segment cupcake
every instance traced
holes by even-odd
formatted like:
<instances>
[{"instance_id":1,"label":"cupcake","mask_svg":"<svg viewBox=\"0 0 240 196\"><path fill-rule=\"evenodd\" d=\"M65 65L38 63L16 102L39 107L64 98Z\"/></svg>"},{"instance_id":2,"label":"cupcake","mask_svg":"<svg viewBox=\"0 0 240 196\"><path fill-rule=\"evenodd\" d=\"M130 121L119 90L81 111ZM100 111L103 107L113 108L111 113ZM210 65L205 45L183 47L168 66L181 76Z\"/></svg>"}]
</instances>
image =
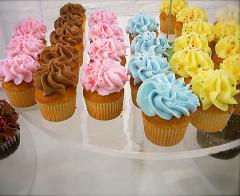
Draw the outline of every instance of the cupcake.
<instances>
[{"instance_id":1,"label":"cupcake","mask_svg":"<svg viewBox=\"0 0 240 196\"><path fill-rule=\"evenodd\" d=\"M6 158L16 151L19 145L20 141L20 127L18 123L17 122L18 118L18 114L16 113L14 108L8 103L4 100L0 100L0 159Z\"/></svg>"},{"instance_id":2,"label":"cupcake","mask_svg":"<svg viewBox=\"0 0 240 196\"><path fill-rule=\"evenodd\" d=\"M115 61L111 59L105 59L101 61L97 58L95 61L88 63L82 74L81 80L83 87L83 94L86 104L89 115L94 118L98 120L110 120L115 118L119 116L122 110L123 106L124 86L127 80L128 74L126 69L121 65L119 61Z\"/></svg>"},{"instance_id":3,"label":"cupcake","mask_svg":"<svg viewBox=\"0 0 240 196\"><path fill-rule=\"evenodd\" d=\"M134 18L129 19L128 24L126 29L126 33L130 35L129 36L130 43L131 45L132 40L138 35L147 31L158 33L158 28L159 24L157 22L153 17L142 14L139 14L133 17Z\"/></svg>"},{"instance_id":4,"label":"cupcake","mask_svg":"<svg viewBox=\"0 0 240 196\"><path fill-rule=\"evenodd\" d=\"M125 59L126 53L126 47L124 43L119 40L112 38L104 38L102 39L98 39L91 43L89 49L88 53L90 57L91 61L92 60L98 59L102 61L104 59L111 59L119 61L124 67L126 63L126 57Z\"/></svg>"},{"instance_id":5,"label":"cupcake","mask_svg":"<svg viewBox=\"0 0 240 196\"><path fill-rule=\"evenodd\" d=\"M183 34L182 33L183 24L192 21L199 20L208 21L208 17L204 10L202 8L194 7L185 7L187 8L183 8L181 11L180 10L176 16L175 31L175 37L178 37Z\"/></svg>"},{"instance_id":6,"label":"cupcake","mask_svg":"<svg viewBox=\"0 0 240 196\"><path fill-rule=\"evenodd\" d=\"M220 63L225 59L232 55L239 54L240 54L240 34L238 35L229 35L225 37L221 37L218 41L215 46L215 51L213 54L212 58L215 65L215 68L219 68Z\"/></svg>"},{"instance_id":7,"label":"cupcake","mask_svg":"<svg viewBox=\"0 0 240 196\"><path fill-rule=\"evenodd\" d=\"M40 107L42 115L46 120L51 121L61 121L65 120L69 118L73 115L75 111L76 101L76 74L72 71L70 66L63 61L53 60L46 64L42 64L40 68L36 71L35 80L36 89L35 90L35 95L36 101Z\"/></svg>"},{"instance_id":8,"label":"cupcake","mask_svg":"<svg viewBox=\"0 0 240 196\"><path fill-rule=\"evenodd\" d=\"M170 20L170 29L169 34L173 34L175 33L175 29L176 15L178 12L187 6L187 1L185 0L173 0L172 2L172 6ZM170 1L168 0L163 0L160 7L160 31L166 33L168 32L168 21L169 15Z\"/></svg>"},{"instance_id":9,"label":"cupcake","mask_svg":"<svg viewBox=\"0 0 240 196\"><path fill-rule=\"evenodd\" d=\"M163 73L154 76L151 78L144 81L140 87L137 94L137 102L142 112L144 127L145 134L148 139L153 143L157 145L166 146L170 146L178 144L183 138L186 131L188 125L191 119L191 114L196 111L199 105L199 101L196 95L193 94L189 89L189 85L185 85L183 78L175 79L175 75L172 73L165 74Z\"/></svg>"},{"instance_id":10,"label":"cupcake","mask_svg":"<svg viewBox=\"0 0 240 196\"><path fill-rule=\"evenodd\" d=\"M201 106L195 114L194 114L191 122L193 126L202 131L209 132L217 132L223 129L226 125L228 121L234 110L233 104L238 104L234 97L238 92L236 89L236 81L234 77L226 71L220 70L209 70L207 71L202 71L193 77L191 81L192 87L193 92L198 96L201 101Z\"/></svg>"},{"instance_id":11,"label":"cupcake","mask_svg":"<svg viewBox=\"0 0 240 196\"><path fill-rule=\"evenodd\" d=\"M143 81L154 76L158 74L167 72L169 69L169 65L167 61L164 57L160 55L156 56L155 54L148 52L144 52L140 53L135 53L131 58L128 65L130 74L131 75L130 82L131 91L132 99L133 104L138 107L136 101L137 93L139 88Z\"/></svg>"},{"instance_id":12,"label":"cupcake","mask_svg":"<svg viewBox=\"0 0 240 196\"><path fill-rule=\"evenodd\" d=\"M8 99L9 99L11 104L16 107L27 107L36 104L34 94L34 85L33 76L39 65L32 57L24 54L23 54L18 55L13 57L9 57L5 59L0 61L0 78L2 81L2 86L7 95Z\"/></svg>"},{"instance_id":13,"label":"cupcake","mask_svg":"<svg viewBox=\"0 0 240 196\"><path fill-rule=\"evenodd\" d=\"M211 49L208 45L208 41L206 36L205 35L201 35L197 33L193 32L189 34L185 34L175 39L173 43L173 47L175 52L181 51L185 48L189 47L189 46L193 47L198 48L207 53L210 55L211 53Z\"/></svg>"},{"instance_id":14,"label":"cupcake","mask_svg":"<svg viewBox=\"0 0 240 196\"><path fill-rule=\"evenodd\" d=\"M75 26L67 26L66 24L60 28L56 29L56 30L51 32L50 37L50 41L52 45L57 45L55 44L60 43L64 45L69 45L77 49L79 57L79 62L80 66L82 65L83 61L84 46L83 45L83 37L81 33L79 33L79 28Z\"/></svg>"},{"instance_id":15,"label":"cupcake","mask_svg":"<svg viewBox=\"0 0 240 196\"><path fill-rule=\"evenodd\" d=\"M238 54L230 56L224 60L223 61L220 65L220 68L228 72L233 75L237 82L237 89L240 90L240 58L240 54ZM238 103L235 107L234 113L232 114L236 115L240 115L240 93L238 93L235 97Z\"/></svg>"},{"instance_id":16,"label":"cupcake","mask_svg":"<svg viewBox=\"0 0 240 196\"><path fill-rule=\"evenodd\" d=\"M118 23L116 15L114 13L104 10L96 10L98 11L94 11L90 16L88 21L88 25L91 29L94 25L100 24L98 23L103 23L107 24L111 26L118 26Z\"/></svg>"},{"instance_id":17,"label":"cupcake","mask_svg":"<svg viewBox=\"0 0 240 196\"><path fill-rule=\"evenodd\" d=\"M169 57L168 50L172 48L168 39L164 36L161 36L163 35L157 37L157 34L154 32L150 32L148 31L138 35L134 38L130 47L131 51L132 54L137 53L135 52L140 53L144 51L148 51L153 53L156 55L164 55L165 57Z\"/></svg>"},{"instance_id":18,"label":"cupcake","mask_svg":"<svg viewBox=\"0 0 240 196\"><path fill-rule=\"evenodd\" d=\"M182 77L184 78L186 83L190 83L191 78L197 74L202 70L206 70L213 69L214 65L208 53L205 52L198 48L189 46L191 47L189 47L185 48L174 53L169 62L171 69L176 75L176 77Z\"/></svg>"}]
</instances>

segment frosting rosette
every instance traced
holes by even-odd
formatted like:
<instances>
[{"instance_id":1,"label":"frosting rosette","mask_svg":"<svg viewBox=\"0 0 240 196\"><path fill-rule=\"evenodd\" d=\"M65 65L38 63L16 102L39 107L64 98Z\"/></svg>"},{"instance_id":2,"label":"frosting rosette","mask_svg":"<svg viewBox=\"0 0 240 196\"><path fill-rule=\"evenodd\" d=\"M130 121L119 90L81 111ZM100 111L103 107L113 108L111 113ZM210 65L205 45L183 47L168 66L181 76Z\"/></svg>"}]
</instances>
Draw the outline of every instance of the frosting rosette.
<instances>
[{"instance_id":1,"label":"frosting rosette","mask_svg":"<svg viewBox=\"0 0 240 196\"><path fill-rule=\"evenodd\" d=\"M191 21L183 24L182 34L189 34L193 32L194 32L200 35L205 35L207 38L209 43L210 42L214 40L214 35L213 30L214 26L211 24L202 20L194 20L196 21Z\"/></svg>"},{"instance_id":2,"label":"frosting rosette","mask_svg":"<svg viewBox=\"0 0 240 196\"><path fill-rule=\"evenodd\" d=\"M236 54L240 54L240 34L236 34L238 35L231 35L224 37L220 38L217 43L215 47L216 54L220 57L224 59L232 55Z\"/></svg>"},{"instance_id":3,"label":"frosting rosette","mask_svg":"<svg viewBox=\"0 0 240 196\"><path fill-rule=\"evenodd\" d=\"M189 89L189 85L186 85L183 78L176 79L174 74L170 73L166 74L162 73L154 76L151 78L143 82L138 91L137 98L137 102L142 111L148 116L158 116L163 119L170 120L174 117L179 118L182 116L190 116L191 113L195 112L200 104L197 96L193 94L191 90Z\"/></svg>"},{"instance_id":4,"label":"frosting rosette","mask_svg":"<svg viewBox=\"0 0 240 196\"><path fill-rule=\"evenodd\" d=\"M115 60L117 60L121 62L121 57L124 57L126 54L126 47L124 43L119 40L112 38L102 38L104 39L100 39L93 41L90 45L90 47L88 53L90 57L92 60L99 59L101 60L109 58Z\"/></svg>"},{"instance_id":5,"label":"frosting rosette","mask_svg":"<svg viewBox=\"0 0 240 196\"><path fill-rule=\"evenodd\" d=\"M90 16L88 22L88 24L90 28L97 24L101 23L105 23L111 26L111 25L116 26L118 25L118 23L116 15L114 13L104 10L97 10L93 12Z\"/></svg>"},{"instance_id":6,"label":"frosting rosette","mask_svg":"<svg viewBox=\"0 0 240 196\"><path fill-rule=\"evenodd\" d=\"M151 32L147 31L136 36L133 40L130 47L131 49L131 53L133 54L136 52L140 53L144 51L149 51L157 55L162 55L168 56L168 53L167 55L166 51L171 48L169 41L165 36L157 36L155 32Z\"/></svg>"},{"instance_id":7,"label":"frosting rosette","mask_svg":"<svg viewBox=\"0 0 240 196\"><path fill-rule=\"evenodd\" d=\"M24 54L20 54L13 57L9 57L6 59L0 61L0 79L4 81L5 82L13 81L16 85L18 85L23 82L23 81L28 83L32 81L33 79L33 75L37 69L40 65L30 56Z\"/></svg>"},{"instance_id":8,"label":"frosting rosette","mask_svg":"<svg viewBox=\"0 0 240 196\"><path fill-rule=\"evenodd\" d=\"M191 81L192 87L193 92L198 96L201 101L203 110L205 111L213 105L223 111L227 111L228 109L228 105L231 104L237 104L237 102L234 98L234 97L238 92L236 89L236 80L227 72L220 69L221 70L214 70L202 71L193 77Z\"/></svg>"},{"instance_id":9,"label":"frosting rosette","mask_svg":"<svg viewBox=\"0 0 240 196\"><path fill-rule=\"evenodd\" d=\"M156 56L155 54L148 52L145 52L141 53L135 53L130 60L128 65L130 73L134 80L134 83L135 85L146 80L147 79L152 77L160 73L164 73L168 71L169 69L169 65L166 59L160 56L161 55Z\"/></svg>"},{"instance_id":10,"label":"frosting rosette","mask_svg":"<svg viewBox=\"0 0 240 196\"><path fill-rule=\"evenodd\" d=\"M223 21L220 21L216 23L214 27L214 32L213 30L215 37L216 41L217 40L221 38L222 37L226 37L224 36L239 34L240 32L240 23L238 21L234 20L227 20Z\"/></svg>"},{"instance_id":11,"label":"frosting rosette","mask_svg":"<svg viewBox=\"0 0 240 196\"><path fill-rule=\"evenodd\" d=\"M68 87L72 87L76 86L75 80L76 76L74 72L72 71L70 66L66 65L63 61L59 61L55 60L56 61L52 61L47 64L44 64L40 66L36 72L35 77L35 87L43 91L43 95L46 96L56 93L63 95L65 94L65 89Z\"/></svg>"},{"instance_id":12,"label":"frosting rosette","mask_svg":"<svg viewBox=\"0 0 240 196\"><path fill-rule=\"evenodd\" d=\"M93 41L98 39L109 38L113 38L117 39L121 41L123 41L123 32L121 28L119 26L115 25L109 25L105 23L98 23L90 28L89 33L89 37L90 41Z\"/></svg>"},{"instance_id":13,"label":"frosting rosette","mask_svg":"<svg viewBox=\"0 0 240 196\"><path fill-rule=\"evenodd\" d=\"M112 93L119 92L123 89L128 77L128 75L127 71L125 67L121 66L119 61L115 61L111 59L105 59L101 62L98 58L94 61L89 63L83 71L81 79L83 87L88 91L92 92L96 91L99 95L104 96L108 95Z\"/></svg>"},{"instance_id":14,"label":"frosting rosette","mask_svg":"<svg viewBox=\"0 0 240 196\"><path fill-rule=\"evenodd\" d=\"M180 11L177 13L176 17L176 21L179 22L185 23L190 21L194 21L199 19L204 21L208 21L208 17L206 13L202 8L194 7L186 7L184 8Z\"/></svg>"},{"instance_id":15,"label":"frosting rosette","mask_svg":"<svg viewBox=\"0 0 240 196\"><path fill-rule=\"evenodd\" d=\"M16 35L9 41L6 51L6 52L8 56L13 56L21 54L25 54L30 56L34 58L35 60L37 59L39 55L45 47L43 40L38 39L30 35L25 37Z\"/></svg>"},{"instance_id":16,"label":"frosting rosette","mask_svg":"<svg viewBox=\"0 0 240 196\"><path fill-rule=\"evenodd\" d=\"M133 17L134 18L129 19L128 24L126 30L126 32L132 36L133 37L137 36L138 34L143 33L147 31L152 31L157 32L159 24L157 22L153 17L142 14L140 14Z\"/></svg>"},{"instance_id":17,"label":"frosting rosette","mask_svg":"<svg viewBox=\"0 0 240 196\"><path fill-rule=\"evenodd\" d=\"M73 26L73 25L79 28L79 31L82 32L82 28L84 21L85 20L81 17L77 15L73 15L69 14L71 15L65 15L58 17L58 18L54 23L54 27L55 29L59 28L63 28L61 27L65 25L68 26Z\"/></svg>"},{"instance_id":18,"label":"frosting rosette","mask_svg":"<svg viewBox=\"0 0 240 196\"><path fill-rule=\"evenodd\" d=\"M201 49L209 54L211 54L211 49L208 45L208 41L205 35L200 35L194 32L191 32L193 33L183 35L175 39L173 45L175 53L176 51L180 51L190 46L195 47Z\"/></svg>"},{"instance_id":19,"label":"frosting rosette","mask_svg":"<svg viewBox=\"0 0 240 196\"><path fill-rule=\"evenodd\" d=\"M231 20L239 20L240 16L239 7L239 5L232 4L228 3L227 5L223 5L225 6L220 8L216 10L216 16L218 21Z\"/></svg>"},{"instance_id":20,"label":"frosting rosette","mask_svg":"<svg viewBox=\"0 0 240 196\"><path fill-rule=\"evenodd\" d=\"M64 5L60 10L60 14L61 16L66 15L72 14L73 15L78 15L80 16L85 15L86 10L85 9L82 5L77 3L76 4L70 3L68 3Z\"/></svg>"},{"instance_id":21,"label":"frosting rosette","mask_svg":"<svg viewBox=\"0 0 240 196\"><path fill-rule=\"evenodd\" d=\"M37 20L31 18L27 18L25 19L16 25L15 34L17 36L22 36L27 37L25 36L30 36L30 35L38 39L44 40L46 35L47 29L45 25L41 22Z\"/></svg>"},{"instance_id":22,"label":"frosting rosette","mask_svg":"<svg viewBox=\"0 0 240 196\"><path fill-rule=\"evenodd\" d=\"M187 0L173 0L172 3L171 15L175 16L178 12L187 6ZM161 12L165 12L167 16L169 14L170 2L169 0L163 0L161 4L160 9Z\"/></svg>"},{"instance_id":23,"label":"frosting rosette","mask_svg":"<svg viewBox=\"0 0 240 196\"><path fill-rule=\"evenodd\" d=\"M179 51L175 52L171 58L169 62L172 71L180 76L185 78L192 77L197 74L200 70L207 70L212 69L214 68L214 64L213 62L207 53L198 48L192 47L191 46Z\"/></svg>"},{"instance_id":24,"label":"frosting rosette","mask_svg":"<svg viewBox=\"0 0 240 196\"><path fill-rule=\"evenodd\" d=\"M240 84L240 54L236 54L231 56L230 56L224 60L223 61L220 65L220 68L232 74L233 74L233 76L237 81L238 84Z\"/></svg>"}]
</instances>

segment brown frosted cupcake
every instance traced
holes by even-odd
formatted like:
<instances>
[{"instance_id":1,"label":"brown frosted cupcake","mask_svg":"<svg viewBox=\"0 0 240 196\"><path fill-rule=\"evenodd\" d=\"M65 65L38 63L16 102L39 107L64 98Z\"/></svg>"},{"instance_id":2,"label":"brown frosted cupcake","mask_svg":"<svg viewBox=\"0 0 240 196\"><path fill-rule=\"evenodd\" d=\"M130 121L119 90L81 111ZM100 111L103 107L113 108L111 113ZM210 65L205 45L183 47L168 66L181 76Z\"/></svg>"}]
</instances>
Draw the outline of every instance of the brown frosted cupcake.
<instances>
[{"instance_id":1,"label":"brown frosted cupcake","mask_svg":"<svg viewBox=\"0 0 240 196\"><path fill-rule=\"evenodd\" d=\"M238 104L234 97L238 92L236 89L236 80L228 72L221 70L209 70L207 71L200 71L197 75L193 76L191 83L193 92L197 95L201 101L201 106L195 114L194 114L191 122L193 126L202 131L209 132L217 132L222 130L226 125L228 121L234 110L233 105Z\"/></svg>"},{"instance_id":2,"label":"brown frosted cupcake","mask_svg":"<svg viewBox=\"0 0 240 196\"><path fill-rule=\"evenodd\" d=\"M171 72L165 74L163 73L156 75L151 78L144 81L140 87L138 91L137 98L137 102L139 106L142 111L143 121L145 134L148 139L153 143L157 145L164 146L172 146L178 144L183 139L188 125L191 119L192 113L196 111L199 105L199 101L196 95L193 94L189 89L189 85L185 85L183 78L175 79L175 75Z\"/></svg>"},{"instance_id":3,"label":"brown frosted cupcake","mask_svg":"<svg viewBox=\"0 0 240 196\"><path fill-rule=\"evenodd\" d=\"M4 100L0 100L0 160L7 157L13 153L15 152L19 145L20 141L20 127L18 123L17 122L18 118L18 114L16 113L14 108Z\"/></svg>"},{"instance_id":4,"label":"brown frosted cupcake","mask_svg":"<svg viewBox=\"0 0 240 196\"><path fill-rule=\"evenodd\" d=\"M42 115L46 120L51 121L61 121L65 120L69 118L74 114L76 105L76 74L72 71L70 66L65 63L66 62L54 60L49 62L48 64L42 64L40 68L36 71L35 82L36 86L35 93L36 100L40 108Z\"/></svg>"},{"instance_id":5,"label":"brown frosted cupcake","mask_svg":"<svg viewBox=\"0 0 240 196\"><path fill-rule=\"evenodd\" d=\"M83 61L84 46L83 45L83 36L80 32L79 34L79 29L77 26L73 25L74 26L69 26L66 24L61 27L62 28L57 28L55 31L51 32L50 37L50 41L52 45L57 45L55 44L60 43L64 45L69 45L77 49L78 51L79 58L79 62L80 66L82 65Z\"/></svg>"},{"instance_id":6,"label":"brown frosted cupcake","mask_svg":"<svg viewBox=\"0 0 240 196\"><path fill-rule=\"evenodd\" d=\"M86 104L89 115L94 118L100 120L110 120L115 118L119 116L122 111L123 106L124 90L124 86L127 80L128 75L125 67L121 66L120 62L110 59L104 59L102 62L98 59L89 63L88 63L82 75L81 79L83 87L83 94Z\"/></svg>"},{"instance_id":7,"label":"brown frosted cupcake","mask_svg":"<svg viewBox=\"0 0 240 196\"><path fill-rule=\"evenodd\" d=\"M7 95L8 99L9 99L11 104L16 107L28 107L33 105L36 104L34 96L34 88L33 75L38 67L40 66L33 58L27 55L23 54L12 57L8 57L8 58L1 61L0 62L0 80L2 77L3 83L2 81L2 86Z\"/></svg>"}]
</instances>

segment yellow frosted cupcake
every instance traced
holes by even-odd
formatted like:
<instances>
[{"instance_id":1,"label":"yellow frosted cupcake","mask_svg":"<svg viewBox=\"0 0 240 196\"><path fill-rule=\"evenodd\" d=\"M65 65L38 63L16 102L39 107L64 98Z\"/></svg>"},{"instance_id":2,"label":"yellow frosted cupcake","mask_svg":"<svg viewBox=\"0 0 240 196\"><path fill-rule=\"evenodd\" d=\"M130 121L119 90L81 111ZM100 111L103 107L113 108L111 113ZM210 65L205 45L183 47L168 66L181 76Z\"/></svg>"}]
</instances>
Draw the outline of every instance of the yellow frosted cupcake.
<instances>
[{"instance_id":1,"label":"yellow frosted cupcake","mask_svg":"<svg viewBox=\"0 0 240 196\"><path fill-rule=\"evenodd\" d=\"M192 87L193 92L198 96L201 101L201 106L198 110L193 116L191 123L198 129L202 131L211 132L216 132L222 130L226 125L231 115L234 110L233 104L238 104L234 97L238 92L236 89L236 84L237 84L235 79L232 75L227 72L223 70L209 70L207 71L202 71L193 77L191 81Z\"/></svg>"},{"instance_id":2,"label":"yellow frosted cupcake","mask_svg":"<svg viewBox=\"0 0 240 196\"><path fill-rule=\"evenodd\" d=\"M199 73L199 71L213 69L214 65L211 59L207 53L198 48L190 46L182 50L175 52L172 57L169 63L170 63L170 67L173 72L177 75L177 77L181 76L181 77L185 78L185 82L188 83L190 82L191 78L192 77Z\"/></svg>"},{"instance_id":3,"label":"yellow frosted cupcake","mask_svg":"<svg viewBox=\"0 0 240 196\"><path fill-rule=\"evenodd\" d=\"M209 54L211 54L211 49L208 45L208 41L206 36L204 35L200 35L194 32L193 32L189 34L185 34L175 39L173 44L174 50L175 52L180 51L190 46L195 47L201 49Z\"/></svg>"},{"instance_id":4,"label":"yellow frosted cupcake","mask_svg":"<svg viewBox=\"0 0 240 196\"><path fill-rule=\"evenodd\" d=\"M176 38L177 37L181 35L182 33L183 24L192 21L199 20L208 21L208 17L206 13L202 8L194 7L187 7L183 9L176 15L175 33Z\"/></svg>"},{"instance_id":5,"label":"yellow frosted cupcake","mask_svg":"<svg viewBox=\"0 0 240 196\"><path fill-rule=\"evenodd\" d=\"M174 34L175 32L175 28L176 14L181 10L187 6L187 0L173 0L172 3L172 7L170 19L170 30L169 34ZM168 0L163 0L160 7L160 31L166 33L167 33L168 29L168 21L169 13L170 1Z\"/></svg>"}]
</instances>

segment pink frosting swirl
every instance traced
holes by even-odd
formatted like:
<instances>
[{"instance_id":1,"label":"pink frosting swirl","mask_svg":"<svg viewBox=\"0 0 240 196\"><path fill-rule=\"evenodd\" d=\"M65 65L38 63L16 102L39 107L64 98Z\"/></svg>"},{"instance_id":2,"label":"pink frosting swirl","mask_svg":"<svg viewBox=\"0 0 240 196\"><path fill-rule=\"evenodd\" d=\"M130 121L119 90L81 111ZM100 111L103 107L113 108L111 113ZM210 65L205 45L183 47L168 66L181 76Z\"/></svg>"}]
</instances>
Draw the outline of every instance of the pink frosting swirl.
<instances>
[{"instance_id":1,"label":"pink frosting swirl","mask_svg":"<svg viewBox=\"0 0 240 196\"><path fill-rule=\"evenodd\" d=\"M98 10L94 12L90 15L90 17L88 23L89 27L91 27L97 24L101 23L105 23L109 25L118 25L118 23L116 15L114 13L103 10Z\"/></svg>"},{"instance_id":2,"label":"pink frosting swirl","mask_svg":"<svg viewBox=\"0 0 240 196\"><path fill-rule=\"evenodd\" d=\"M28 55L32 57L36 60L37 59L39 54L42 52L45 47L43 40L38 39L30 35L28 36L24 36L24 37L16 35L10 41L7 47L7 48L6 52L8 56L14 56L20 54L24 54Z\"/></svg>"},{"instance_id":3,"label":"pink frosting swirl","mask_svg":"<svg viewBox=\"0 0 240 196\"><path fill-rule=\"evenodd\" d=\"M15 35L22 36L32 35L33 36L38 39L44 40L46 35L47 29L45 25L41 22L37 20L31 18L27 18L25 19L16 25L16 30Z\"/></svg>"},{"instance_id":4,"label":"pink frosting swirl","mask_svg":"<svg viewBox=\"0 0 240 196\"><path fill-rule=\"evenodd\" d=\"M88 63L82 74L81 81L83 86L87 91L91 91L92 92L97 91L98 94L103 96L108 95L115 92L119 92L123 89L128 77L128 75L127 71L125 67L121 66L119 61L115 61L111 59L104 59L102 62L98 59L94 61L89 63Z\"/></svg>"},{"instance_id":5,"label":"pink frosting swirl","mask_svg":"<svg viewBox=\"0 0 240 196\"><path fill-rule=\"evenodd\" d=\"M112 38L107 38L109 39L104 38L103 39L99 39L94 41L90 44L90 47L88 53L91 59L93 60L98 59L102 60L108 58L115 60L117 60L121 62L121 57L125 56L126 54L126 47L124 43L119 40Z\"/></svg>"},{"instance_id":6,"label":"pink frosting swirl","mask_svg":"<svg viewBox=\"0 0 240 196\"><path fill-rule=\"evenodd\" d=\"M89 39L92 41L99 39L108 38L114 38L123 41L123 33L122 29L118 26L115 25L111 26L105 23L99 23L90 28L89 33Z\"/></svg>"},{"instance_id":7,"label":"pink frosting swirl","mask_svg":"<svg viewBox=\"0 0 240 196\"><path fill-rule=\"evenodd\" d=\"M40 66L37 61L36 61L30 56L23 54L21 54L13 57L9 57L6 59L0 61L0 79L6 82L13 80L16 85L18 85L22 82L24 81L28 83L32 81L33 79L33 75L39 66Z\"/></svg>"}]
</instances>

